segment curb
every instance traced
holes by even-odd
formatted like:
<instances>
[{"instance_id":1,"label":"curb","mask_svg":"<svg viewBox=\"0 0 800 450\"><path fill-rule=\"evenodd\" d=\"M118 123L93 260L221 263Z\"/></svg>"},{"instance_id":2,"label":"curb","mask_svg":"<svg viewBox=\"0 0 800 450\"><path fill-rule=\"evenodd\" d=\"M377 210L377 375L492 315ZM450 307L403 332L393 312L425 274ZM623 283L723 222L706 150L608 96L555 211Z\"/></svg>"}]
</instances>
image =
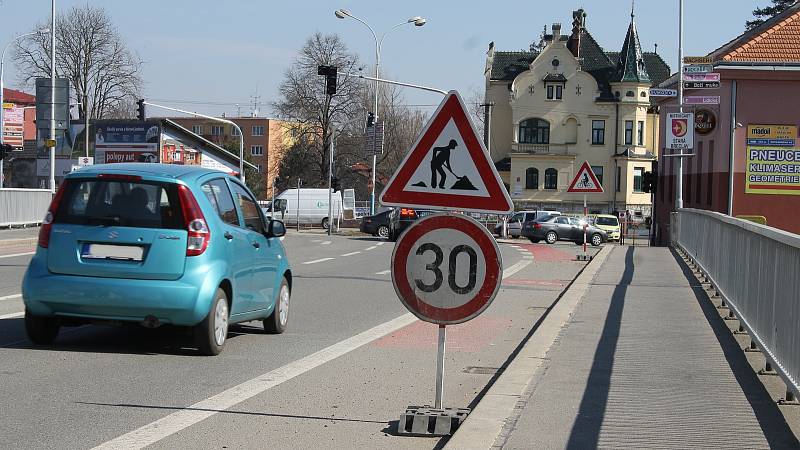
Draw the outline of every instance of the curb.
<instances>
[{"instance_id":1,"label":"curb","mask_svg":"<svg viewBox=\"0 0 800 450\"><path fill-rule=\"evenodd\" d=\"M515 413L518 401L522 399L535 374L564 326L570 318L588 289L592 280L614 247L606 245L586 266L551 308L547 316L536 331L487 392L467 418L443 448L448 449L491 449L507 422Z\"/></svg>"},{"instance_id":2,"label":"curb","mask_svg":"<svg viewBox=\"0 0 800 450\"><path fill-rule=\"evenodd\" d=\"M34 237L35 238L30 238L10 239L0 240L0 248L15 247L19 246L34 245L38 243L38 238Z\"/></svg>"}]
</instances>

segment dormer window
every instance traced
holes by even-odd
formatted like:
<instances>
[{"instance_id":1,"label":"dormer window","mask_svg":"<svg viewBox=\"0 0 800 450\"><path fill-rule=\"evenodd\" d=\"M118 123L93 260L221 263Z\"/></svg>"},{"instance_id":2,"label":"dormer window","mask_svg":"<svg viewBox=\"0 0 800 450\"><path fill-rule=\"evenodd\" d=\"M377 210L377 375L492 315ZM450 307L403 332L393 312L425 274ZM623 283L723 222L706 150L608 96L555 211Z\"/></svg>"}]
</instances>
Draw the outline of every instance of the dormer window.
<instances>
[{"instance_id":1,"label":"dormer window","mask_svg":"<svg viewBox=\"0 0 800 450\"><path fill-rule=\"evenodd\" d=\"M547 100L558 101L562 100L563 96L563 91L564 85L560 83L547 83L546 86L546 96Z\"/></svg>"}]
</instances>

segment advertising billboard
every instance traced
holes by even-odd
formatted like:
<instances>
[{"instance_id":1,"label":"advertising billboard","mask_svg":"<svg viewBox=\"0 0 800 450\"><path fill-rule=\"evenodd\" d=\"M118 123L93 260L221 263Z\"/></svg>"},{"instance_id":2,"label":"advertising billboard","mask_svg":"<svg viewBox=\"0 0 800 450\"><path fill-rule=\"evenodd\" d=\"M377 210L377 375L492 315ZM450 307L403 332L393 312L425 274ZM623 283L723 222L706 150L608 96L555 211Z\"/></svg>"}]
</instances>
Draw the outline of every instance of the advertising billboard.
<instances>
[{"instance_id":1,"label":"advertising billboard","mask_svg":"<svg viewBox=\"0 0 800 450\"><path fill-rule=\"evenodd\" d=\"M161 134L161 126L159 122L128 121L100 122L95 127L95 161L98 164L134 162L154 163L159 161L159 157Z\"/></svg>"}]
</instances>

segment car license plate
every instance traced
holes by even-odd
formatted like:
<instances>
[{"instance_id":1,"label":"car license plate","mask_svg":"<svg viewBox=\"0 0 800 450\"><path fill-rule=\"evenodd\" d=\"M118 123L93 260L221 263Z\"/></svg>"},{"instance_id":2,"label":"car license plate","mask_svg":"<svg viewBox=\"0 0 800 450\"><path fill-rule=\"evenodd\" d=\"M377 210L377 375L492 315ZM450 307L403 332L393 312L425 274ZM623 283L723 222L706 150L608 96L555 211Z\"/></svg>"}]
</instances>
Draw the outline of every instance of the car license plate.
<instances>
[{"instance_id":1,"label":"car license plate","mask_svg":"<svg viewBox=\"0 0 800 450\"><path fill-rule=\"evenodd\" d=\"M110 245L98 244L89 244L83 244L81 255L84 259L110 259L134 261L142 261L143 255L143 247L137 246Z\"/></svg>"}]
</instances>

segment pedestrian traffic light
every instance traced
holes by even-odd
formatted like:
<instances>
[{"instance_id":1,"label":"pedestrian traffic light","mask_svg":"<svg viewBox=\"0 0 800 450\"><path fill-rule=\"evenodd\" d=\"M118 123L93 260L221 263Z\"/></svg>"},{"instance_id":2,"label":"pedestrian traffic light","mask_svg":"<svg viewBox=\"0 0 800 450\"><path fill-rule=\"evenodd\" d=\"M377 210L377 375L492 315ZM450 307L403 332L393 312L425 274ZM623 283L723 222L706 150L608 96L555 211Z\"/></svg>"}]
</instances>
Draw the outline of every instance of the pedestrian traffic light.
<instances>
[{"instance_id":1,"label":"pedestrian traffic light","mask_svg":"<svg viewBox=\"0 0 800 450\"><path fill-rule=\"evenodd\" d=\"M320 65L318 68L318 74L326 76L326 95L333 95L336 93L337 83L337 77L338 69L336 66Z\"/></svg>"},{"instance_id":2,"label":"pedestrian traffic light","mask_svg":"<svg viewBox=\"0 0 800 450\"><path fill-rule=\"evenodd\" d=\"M137 118L140 120L144 121L146 118L144 99L141 99L137 101Z\"/></svg>"},{"instance_id":3,"label":"pedestrian traffic light","mask_svg":"<svg viewBox=\"0 0 800 450\"><path fill-rule=\"evenodd\" d=\"M332 177L331 180L331 187L333 192L336 192L340 190L340 186L338 177Z\"/></svg>"},{"instance_id":4,"label":"pedestrian traffic light","mask_svg":"<svg viewBox=\"0 0 800 450\"><path fill-rule=\"evenodd\" d=\"M6 157L6 155L13 151L13 147L9 144L0 144L0 159L2 159Z\"/></svg>"},{"instance_id":5,"label":"pedestrian traffic light","mask_svg":"<svg viewBox=\"0 0 800 450\"><path fill-rule=\"evenodd\" d=\"M373 112L369 112L367 117L367 121L366 126L369 128L374 126L375 122L375 115Z\"/></svg>"},{"instance_id":6,"label":"pedestrian traffic light","mask_svg":"<svg viewBox=\"0 0 800 450\"><path fill-rule=\"evenodd\" d=\"M643 173L642 180L642 188L643 192L648 193L655 193L656 189L657 181L657 173L650 171Z\"/></svg>"}]
</instances>

